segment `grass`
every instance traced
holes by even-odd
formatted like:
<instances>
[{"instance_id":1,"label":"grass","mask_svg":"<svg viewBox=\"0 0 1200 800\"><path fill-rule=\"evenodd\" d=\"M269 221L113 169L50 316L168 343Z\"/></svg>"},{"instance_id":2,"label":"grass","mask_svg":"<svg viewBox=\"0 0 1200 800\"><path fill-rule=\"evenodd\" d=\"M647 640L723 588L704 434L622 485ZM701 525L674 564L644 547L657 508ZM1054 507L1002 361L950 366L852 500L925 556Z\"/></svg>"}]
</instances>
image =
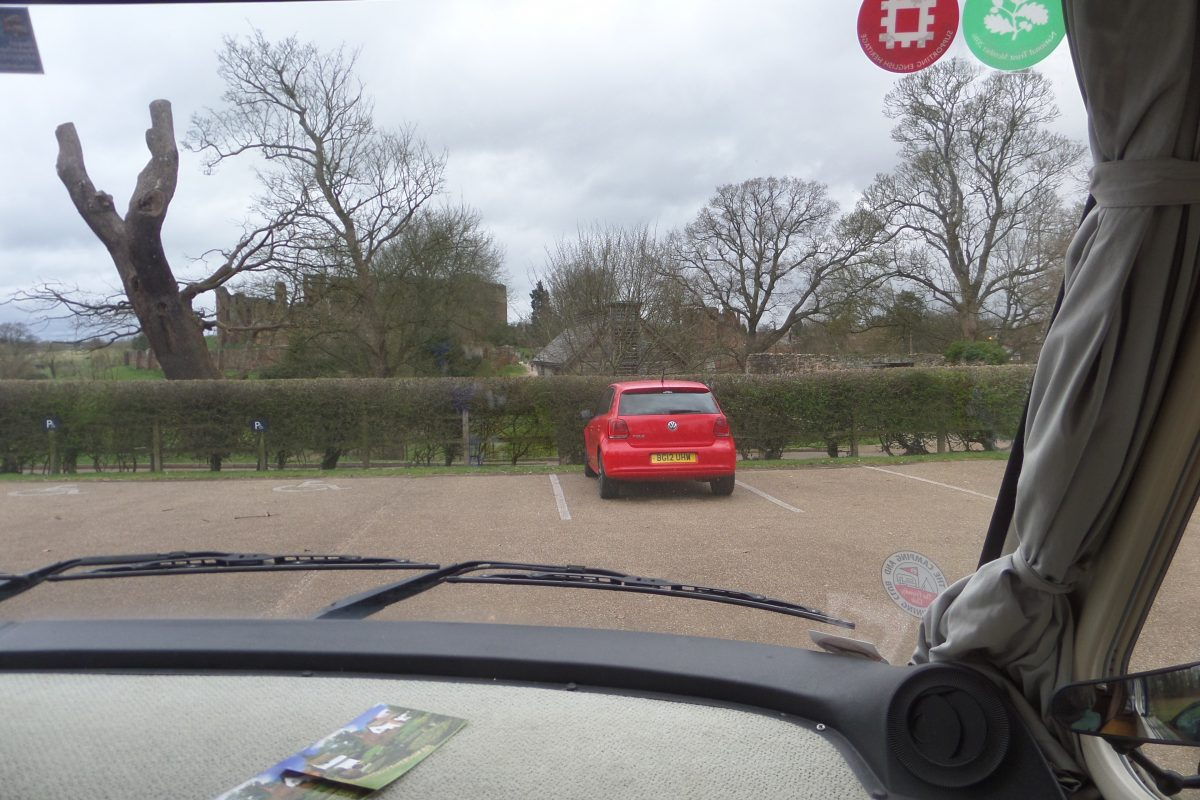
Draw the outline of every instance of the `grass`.
<instances>
[{"instance_id":1,"label":"grass","mask_svg":"<svg viewBox=\"0 0 1200 800\"><path fill-rule=\"evenodd\" d=\"M152 473L147 471L62 474L58 475L0 474L0 482L30 482L75 483L93 481L135 481L281 479L320 479L366 477L403 477L566 474L582 472L582 465L545 465L429 466L339 469L330 471L315 469L289 469L260 472L244 469L213 472L205 470ZM768 461L738 461L738 470L753 470L827 468L849 467L865 465L899 465L915 463L949 461L1002 461L1008 458L1008 451L973 451L917 456L867 456L856 458L838 458L784 459Z\"/></svg>"}]
</instances>

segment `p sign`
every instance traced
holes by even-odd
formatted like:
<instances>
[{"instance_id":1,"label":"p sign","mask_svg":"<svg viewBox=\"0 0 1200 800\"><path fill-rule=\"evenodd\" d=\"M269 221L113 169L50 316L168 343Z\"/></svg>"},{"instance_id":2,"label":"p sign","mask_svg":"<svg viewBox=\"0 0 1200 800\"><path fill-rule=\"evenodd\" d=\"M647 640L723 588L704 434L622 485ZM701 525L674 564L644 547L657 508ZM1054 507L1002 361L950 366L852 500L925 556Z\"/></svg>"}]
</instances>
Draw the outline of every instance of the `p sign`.
<instances>
[{"instance_id":1,"label":"p sign","mask_svg":"<svg viewBox=\"0 0 1200 800\"><path fill-rule=\"evenodd\" d=\"M268 420L259 418L260 419L253 419L250 424L251 431L257 433L263 433L267 431L269 426L268 425Z\"/></svg>"},{"instance_id":2,"label":"p sign","mask_svg":"<svg viewBox=\"0 0 1200 800\"><path fill-rule=\"evenodd\" d=\"M56 416L47 416L43 418L43 430L46 432L50 432L57 431L61 426L61 421Z\"/></svg>"}]
</instances>

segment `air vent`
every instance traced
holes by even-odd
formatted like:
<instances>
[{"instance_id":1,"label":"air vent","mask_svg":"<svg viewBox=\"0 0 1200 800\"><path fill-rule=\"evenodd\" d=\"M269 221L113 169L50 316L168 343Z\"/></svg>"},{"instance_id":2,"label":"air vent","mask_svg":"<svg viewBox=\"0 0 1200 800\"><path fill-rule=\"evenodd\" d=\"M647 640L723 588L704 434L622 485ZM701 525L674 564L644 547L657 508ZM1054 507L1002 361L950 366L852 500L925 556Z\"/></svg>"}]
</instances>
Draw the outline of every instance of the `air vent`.
<instances>
[{"instance_id":1,"label":"air vent","mask_svg":"<svg viewBox=\"0 0 1200 800\"><path fill-rule=\"evenodd\" d=\"M998 689L984 678L963 668L934 666L916 672L902 684L893 697L888 710L888 741L891 752L912 774L929 783L945 787L964 787L980 782L994 773L1006 755L1010 741L1008 713L999 696Z\"/></svg>"}]
</instances>

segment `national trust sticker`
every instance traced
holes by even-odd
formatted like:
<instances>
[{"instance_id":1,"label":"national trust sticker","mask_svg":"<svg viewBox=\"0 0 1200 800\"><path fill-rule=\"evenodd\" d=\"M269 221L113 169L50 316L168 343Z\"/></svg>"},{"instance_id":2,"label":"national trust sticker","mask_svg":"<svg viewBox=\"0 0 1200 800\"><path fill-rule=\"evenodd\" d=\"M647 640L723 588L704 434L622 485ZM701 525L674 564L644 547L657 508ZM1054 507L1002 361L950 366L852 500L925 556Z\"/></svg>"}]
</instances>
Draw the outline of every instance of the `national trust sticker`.
<instances>
[{"instance_id":1,"label":"national trust sticker","mask_svg":"<svg viewBox=\"0 0 1200 800\"><path fill-rule=\"evenodd\" d=\"M941 569L931 559L912 551L900 551L889 556L882 566L882 582L889 596L903 610L920 619L937 596L947 588L948 583Z\"/></svg>"}]
</instances>

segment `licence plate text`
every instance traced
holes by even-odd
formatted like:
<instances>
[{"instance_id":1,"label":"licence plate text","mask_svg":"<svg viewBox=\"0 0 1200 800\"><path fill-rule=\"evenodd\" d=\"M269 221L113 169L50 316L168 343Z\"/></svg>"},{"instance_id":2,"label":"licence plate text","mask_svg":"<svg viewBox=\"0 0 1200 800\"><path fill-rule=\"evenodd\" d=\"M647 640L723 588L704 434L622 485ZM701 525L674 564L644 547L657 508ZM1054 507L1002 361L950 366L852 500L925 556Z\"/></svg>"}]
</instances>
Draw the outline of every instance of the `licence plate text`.
<instances>
[{"instance_id":1,"label":"licence plate text","mask_svg":"<svg viewBox=\"0 0 1200 800\"><path fill-rule=\"evenodd\" d=\"M694 463L698 461L697 453L653 453L650 457L651 464L676 463Z\"/></svg>"}]
</instances>

